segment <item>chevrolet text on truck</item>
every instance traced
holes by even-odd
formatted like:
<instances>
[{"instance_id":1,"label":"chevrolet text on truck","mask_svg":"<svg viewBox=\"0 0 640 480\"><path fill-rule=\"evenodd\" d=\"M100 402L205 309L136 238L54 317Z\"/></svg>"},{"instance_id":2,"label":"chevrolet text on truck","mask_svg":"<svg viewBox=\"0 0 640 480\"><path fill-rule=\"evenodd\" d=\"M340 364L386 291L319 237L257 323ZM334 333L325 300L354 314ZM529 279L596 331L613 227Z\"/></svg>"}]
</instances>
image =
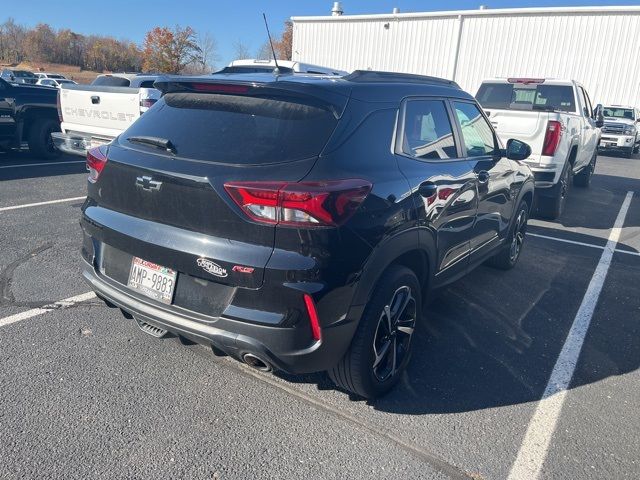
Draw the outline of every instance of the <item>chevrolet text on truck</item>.
<instances>
[{"instance_id":1,"label":"chevrolet text on truck","mask_svg":"<svg viewBox=\"0 0 640 480\"><path fill-rule=\"evenodd\" d=\"M88 149L111 141L129 126L160 98L160 92L152 87L158 76L127 74L99 75L91 85L63 85L59 92L58 106L62 132L51 134L57 148L67 153L85 155Z\"/></svg>"},{"instance_id":2,"label":"chevrolet text on truck","mask_svg":"<svg viewBox=\"0 0 640 480\"><path fill-rule=\"evenodd\" d=\"M589 95L583 86L576 81L537 78L509 78L505 79L491 79L483 81L476 96L503 142L512 137L525 142L532 147L532 154L526 161L534 173L537 211L541 216L554 219L562 214L571 183L584 187L589 186L596 161L598 145L600 140L600 128L603 124L602 109L593 107Z\"/></svg>"},{"instance_id":3,"label":"chevrolet text on truck","mask_svg":"<svg viewBox=\"0 0 640 480\"><path fill-rule=\"evenodd\" d=\"M600 150L609 150L620 151L628 158L640 150L640 136L638 132L640 121L640 109L629 106L612 105L603 107L603 113L605 122L602 131L602 135L600 145Z\"/></svg>"}]
</instances>

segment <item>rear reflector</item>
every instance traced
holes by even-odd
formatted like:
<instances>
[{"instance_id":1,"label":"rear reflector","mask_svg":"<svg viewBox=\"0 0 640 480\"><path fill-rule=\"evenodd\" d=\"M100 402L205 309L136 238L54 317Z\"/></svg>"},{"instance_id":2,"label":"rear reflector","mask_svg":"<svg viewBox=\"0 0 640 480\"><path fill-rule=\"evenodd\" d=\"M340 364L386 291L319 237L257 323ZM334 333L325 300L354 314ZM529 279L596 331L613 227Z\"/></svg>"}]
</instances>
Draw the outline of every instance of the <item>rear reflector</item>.
<instances>
[{"instance_id":1,"label":"rear reflector","mask_svg":"<svg viewBox=\"0 0 640 480\"><path fill-rule=\"evenodd\" d=\"M515 83L528 85L531 84L541 84L545 82L545 78L509 78L506 80L510 83Z\"/></svg>"},{"instance_id":2,"label":"rear reflector","mask_svg":"<svg viewBox=\"0 0 640 480\"><path fill-rule=\"evenodd\" d=\"M542 152L542 155L547 156L553 156L560 142L562 134L562 128L563 126L561 122L553 120L548 121Z\"/></svg>"},{"instance_id":3,"label":"rear reflector","mask_svg":"<svg viewBox=\"0 0 640 480\"><path fill-rule=\"evenodd\" d=\"M147 98L143 99L141 99L140 102L141 111L145 111L152 106L157 102L157 99Z\"/></svg>"},{"instance_id":4,"label":"rear reflector","mask_svg":"<svg viewBox=\"0 0 640 480\"><path fill-rule=\"evenodd\" d=\"M313 339L318 342L321 338L321 331L315 303L310 295L304 293L304 300L309 318Z\"/></svg>"},{"instance_id":5,"label":"rear reflector","mask_svg":"<svg viewBox=\"0 0 640 480\"><path fill-rule=\"evenodd\" d=\"M343 223L352 216L369 193L372 187L371 183L360 179L349 179L336 181L291 183L283 182L228 182L224 186L228 193L245 214L253 220L264 223L307 227L320 226L335 226Z\"/></svg>"},{"instance_id":6,"label":"rear reflector","mask_svg":"<svg viewBox=\"0 0 640 480\"><path fill-rule=\"evenodd\" d=\"M100 147L95 147L87 151L86 165L89 172L88 178L89 182L94 183L97 181L105 166L107 162L107 156L105 152L106 148L105 146L98 146Z\"/></svg>"},{"instance_id":7,"label":"rear reflector","mask_svg":"<svg viewBox=\"0 0 640 480\"><path fill-rule=\"evenodd\" d=\"M203 83L194 83L190 85L195 91L200 92L220 93L241 94L247 93L249 90L249 86L243 85L225 84Z\"/></svg>"}]
</instances>

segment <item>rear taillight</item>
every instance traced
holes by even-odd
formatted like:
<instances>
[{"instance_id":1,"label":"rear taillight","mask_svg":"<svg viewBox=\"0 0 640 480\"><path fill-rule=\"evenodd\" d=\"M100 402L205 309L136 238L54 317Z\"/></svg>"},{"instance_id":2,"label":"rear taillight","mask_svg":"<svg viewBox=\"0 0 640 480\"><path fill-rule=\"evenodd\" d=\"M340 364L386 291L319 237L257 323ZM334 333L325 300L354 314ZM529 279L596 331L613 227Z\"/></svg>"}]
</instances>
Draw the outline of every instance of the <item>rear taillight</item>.
<instances>
[{"instance_id":1,"label":"rear taillight","mask_svg":"<svg viewBox=\"0 0 640 480\"><path fill-rule=\"evenodd\" d=\"M333 226L342 224L352 215L370 192L372 185L368 181L357 179L335 181L290 183L284 182L229 182L224 185L227 192L244 213L253 220L263 223L310 227L317 226Z\"/></svg>"},{"instance_id":2,"label":"rear taillight","mask_svg":"<svg viewBox=\"0 0 640 480\"><path fill-rule=\"evenodd\" d=\"M61 104L61 91L62 90L58 89L57 94L57 109L59 121L62 123L63 122L63 118Z\"/></svg>"},{"instance_id":3,"label":"rear taillight","mask_svg":"<svg viewBox=\"0 0 640 480\"><path fill-rule=\"evenodd\" d=\"M562 128L563 126L561 122L553 120L548 121L542 152L542 155L547 156L553 156L560 142L562 134Z\"/></svg>"},{"instance_id":4,"label":"rear taillight","mask_svg":"<svg viewBox=\"0 0 640 480\"><path fill-rule=\"evenodd\" d=\"M321 331L315 303L310 295L304 293L304 300L308 315L312 334L314 340L318 342L321 338Z\"/></svg>"},{"instance_id":5,"label":"rear taillight","mask_svg":"<svg viewBox=\"0 0 640 480\"><path fill-rule=\"evenodd\" d=\"M89 174L88 178L89 182L94 183L97 181L105 166L107 162L106 147L104 146L98 146L100 147L95 147L87 151L87 155L86 164Z\"/></svg>"},{"instance_id":6,"label":"rear taillight","mask_svg":"<svg viewBox=\"0 0 640 480\"><path fill-rule=\"evenodd\" d=\"M149 98L144 98L146 99L141 99L140 102L141 112L143 112L147 110L157 102L157 99Z\"/></svg>"}]
</instances>

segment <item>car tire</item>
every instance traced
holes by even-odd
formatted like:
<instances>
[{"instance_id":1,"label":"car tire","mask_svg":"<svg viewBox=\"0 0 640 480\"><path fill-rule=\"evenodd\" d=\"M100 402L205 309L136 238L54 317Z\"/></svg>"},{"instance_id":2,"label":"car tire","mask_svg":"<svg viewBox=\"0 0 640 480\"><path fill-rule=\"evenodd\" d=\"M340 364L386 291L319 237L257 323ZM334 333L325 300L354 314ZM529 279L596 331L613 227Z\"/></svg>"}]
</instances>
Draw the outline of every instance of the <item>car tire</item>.
<instances>
[{"instance_id":1,"label":"car tire","mask_svg":"<svg viewBox=\"0 0 640 480\"><path fill-rule=\"evenodd\" d=\"M592 175L595 169L597 158L597 153L594 154L589 165L582 169L578 174L574 176L574 185L582 188L586 188L590 186Z\"/></svg>"},{"instance_id":2,"label":"car tire","mask_svg":"<svg viewBox=\"0 0 640 480\"><path fill-rule=\"evenodd\" d=\"M557 185L553 187L554 191L552 196L545 196L539 195L537 198L537 212L539 216L550 220L554 220L561 216L564 210L566 202L572 182L572 168L570 164L567 164Z\"/></svg>"},{"instance_id":3,"label":"car tire","mask_svg":"<svg viewBox=\"0 0 640 480\"><path fill-rule=\"evenodd\" d=\"M524 244L529 214L529 207L526 201L522 201L519 205L516 211L513 224L505 245L501 247L499 251L485 263L496 269L507 270L514 268L520 257Z\"/></svg>"},{"instance_id":4,"label":"car tire","mask_svg":"<svg viewBox=\"0 0 640 480\"><path fill-rule=\"evenodd\" d=\"M623 151L623 157L626 158L631 158L633 154L634 148L632 147L628 147L630 148L625 148Z\"/></svg>"},{"instance_id":5,"label":"car tire","mask_svg":"<svg viewBox=\"0 0 640 480\"><path fill-rule=\"evenodd\" d=\"M335 367L328 371L329 376L337 386L366 399L376 398L388 392L397 382L409 363L413 333L420 318L422 297L420 284L415 274L408 268L393 264L383 274L376 285L355 333L348 351Z\"/></svg>"},{"instance_id":6,"label":"car tire","mask_svg":"<svg viewBox=\"0 0 640 480\"><path fill-rule=\"evenodd\" d=\"M59 132L60 130L59 122L52 119L39 119L34 122L29 130L28 139L29 152L34 156L45 159L51 159L60 155L60 153L55 147L51 135L52 132Z\"/></svg>"}]
</instances>

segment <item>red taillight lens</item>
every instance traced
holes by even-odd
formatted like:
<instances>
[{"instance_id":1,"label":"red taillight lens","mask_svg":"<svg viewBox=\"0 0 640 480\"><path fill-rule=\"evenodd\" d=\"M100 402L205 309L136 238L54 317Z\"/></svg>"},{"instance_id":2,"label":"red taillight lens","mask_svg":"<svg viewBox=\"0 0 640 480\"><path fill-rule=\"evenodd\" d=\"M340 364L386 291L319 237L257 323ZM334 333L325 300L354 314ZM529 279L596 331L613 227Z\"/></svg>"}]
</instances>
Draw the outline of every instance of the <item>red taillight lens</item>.
<instances>
[{"instance_id":1,"label":"red taillight lens","mask_svg":"<svg viewBox=\"0 0 640 480\"><path fill-rule=\"evenodd\" d=\"M107 162L107 157L104 145L90 149L87 153L86 167L89 172L88 178L89 182L94 183L97 181L105 166Z\"/></svg>"},{"instance_id":2,"label":"red taillight lens","mask_svg":"<svg viewBox=\"0 0 640 480\"><path fill-rule=\"evenodd\" d=\"M141 107L145 109L147 109L154 105L157 101L157 99L147 98L143 99L141 99L140 104Z\"/></svg>"},{"instance_id":3,"label":"red taillight lens","mask_svg":"<svg viewBox=\"0 0 640 480\"><path fill-rule=\"evenodd\" d=\"M318 342L321 338L321 331L315 303L310 295L304 293L304 300L307 311L309 318L313 339Z\"/></svg>"},{"instance_id":4,"label":"red taillight lens","mask_svg":"<svg viewBox=\"0 0 640 480\"><path fill-rule=\"evenodd\" d=\"M63 118L61 106L61 100L60 95L61 97L61 93L60 89L58 89L57 96L57 109L59 121L62 122L63 120Z\"/></svg>"},{"instance_id":5,"label":"red taillight lens","mask_svg":"<svg viewBox=\"0 0 640 480\"><path fill-rule=\"evenodd\" d=\"M543 146L542 155L547 156L553 156L560 142L562 134L562 128L563 126L561 122L552 120L548 122Z\"/></svg>"},{"instance_id":6,"label":"red taillight lens","mask_svg":"<svg viewBox=\"0 0 640 480\"><path fill-rule=\"evenodd\" d=\"M309 227L316 226L333 226L342 224L353 214L369 193L372 187L371 183L361 179L349 179L336 181L291 183L281 182L229 182L224 185L230 196L251 219L264 223Z\"/></svg>"}]
</instances>

